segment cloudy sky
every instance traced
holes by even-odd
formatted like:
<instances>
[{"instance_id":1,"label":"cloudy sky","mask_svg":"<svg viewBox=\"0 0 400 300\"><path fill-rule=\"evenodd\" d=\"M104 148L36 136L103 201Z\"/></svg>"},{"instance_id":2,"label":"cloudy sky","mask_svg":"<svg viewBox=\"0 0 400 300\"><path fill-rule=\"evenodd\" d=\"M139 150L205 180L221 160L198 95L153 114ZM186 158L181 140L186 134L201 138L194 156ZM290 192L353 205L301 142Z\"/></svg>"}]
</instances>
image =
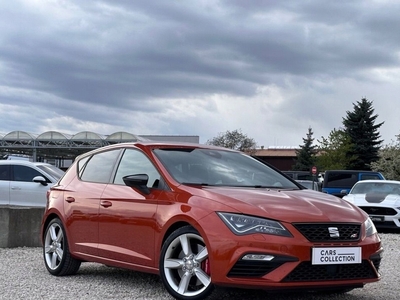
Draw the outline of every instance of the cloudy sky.
<instances>
[{"instance_id":1,"label":"cloudy sky","mask_svg":"<svg viewBox=\"0 0 400 300\"><path fill-rule=\"evenodd\" d=\"M335 1L199 0L102 0L14 0L0 2L0 136L19 129L36 135L51 130L74 134L84 130L106 135L122 130L139 135L198 135L202 144L221 133L238 129L256 141L258 146L297 146L302 144L309 127L313 129L315 140L328 136L330 131L342 126L342 118L364 97L371 101L378 117L377 122L384 122L379 131L386 144L395 140L400 131L400 1L367 1L363 0Z\"/></svg>"}]
</instances>

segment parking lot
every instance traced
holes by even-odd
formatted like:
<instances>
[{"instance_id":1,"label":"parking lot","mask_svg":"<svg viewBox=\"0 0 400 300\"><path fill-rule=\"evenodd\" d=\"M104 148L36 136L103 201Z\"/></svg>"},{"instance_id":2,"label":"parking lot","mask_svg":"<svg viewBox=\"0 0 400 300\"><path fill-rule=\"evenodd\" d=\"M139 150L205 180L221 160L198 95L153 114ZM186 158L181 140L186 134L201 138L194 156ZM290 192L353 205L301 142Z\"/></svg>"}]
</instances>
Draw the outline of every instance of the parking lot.
<instances>
[{"instance_id":1,"label":"parking lot","mask_svg":"<svg viewBox=\"0 0 400 300\"><path fill-rule=\"evenodd\" d=\"M66 277L54 277L47 272L43 264L41 248L0 248L0 299L61 299L65 300L80 299L172 299L164 288L158 276L131 271L113 268L102 265L90 263L83 263L77 275ZM218 289L212 295L212 299L271 299L271 295L274 300L313 299L317 300L322 299L365 300L380 299L398 299L400 292L399 280L400 276L400 233L380 233L385 251L381 266L382 278L380 282L367 285L362 289L357 289L343 295L326 296L303 293L281 293L272 295L264 291L254 290Z\"/></svg>"}]
</instances>

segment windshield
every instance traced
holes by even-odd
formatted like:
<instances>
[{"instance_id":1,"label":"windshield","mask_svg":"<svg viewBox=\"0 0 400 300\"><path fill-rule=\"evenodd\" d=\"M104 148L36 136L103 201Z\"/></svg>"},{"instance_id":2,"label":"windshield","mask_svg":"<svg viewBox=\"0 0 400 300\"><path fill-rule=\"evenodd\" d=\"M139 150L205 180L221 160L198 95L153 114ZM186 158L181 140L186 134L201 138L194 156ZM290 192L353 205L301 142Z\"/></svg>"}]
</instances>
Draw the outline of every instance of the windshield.
<instances>
[{"instance_id":1,"label":"windshield","mask_svg":"<svg viewBox=\"0 0 400 300\"><path fill-rule=\"evenodd\" d=\"M391 183L387 183L383 181L381 182L360 182L354 186L350 193L351 194L367 194L372 193L383 194L387 195L390 194L395 194L400 195L400 184Z\"/></svg>"},{"instance_id":2,"label":"windshield","mask_svg":"<svg viewBox=\"0 0 400 300\"><path fill-rule=\"evenodd\" d=\"M64 175L64 171L52 165L38 165L37 167L44 171L46 173L53 177L53 178L57 180L61 178Z\"/></svg>"},{"instance_id":3,"label":"windshield","mask_svg":"<svg viewBox=\"0 0 400 300\"><path fill-rule=\"evenodd\" d=\"M279 173L261 162L249 156L242 153L222 150L190 148L176 148L172 149L156 149L154 152L174 179L183 184L196 184L218 186L258 187L262 187L286 189L299 189L295 184Z\"/></svg>"}]
</instances>

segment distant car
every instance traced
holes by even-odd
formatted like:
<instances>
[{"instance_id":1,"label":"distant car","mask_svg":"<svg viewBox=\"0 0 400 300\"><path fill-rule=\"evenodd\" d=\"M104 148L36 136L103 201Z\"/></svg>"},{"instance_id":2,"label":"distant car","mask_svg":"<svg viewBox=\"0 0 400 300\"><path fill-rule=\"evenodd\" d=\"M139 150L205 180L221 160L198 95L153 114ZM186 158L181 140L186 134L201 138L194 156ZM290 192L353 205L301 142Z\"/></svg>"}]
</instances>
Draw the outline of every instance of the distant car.
<instances>
[{"instance_id":1,"label":"distant car","mask_svg":"<svg viewBox=\"0 0 400 300\"><path fill-rule=\"evenodd\" d=\"M385 180L384 176L379 172L358 170L326 170L324 176L322 187L322 191L326 193L334 195L338 197L342 197L350 192L355 183L362 180Z\"/></svg>"},{"instance_id":2,"label":"distant car","mask_svg":"<svg viewBox=\"0 0 400 300\"><path fill-rule=\"evenodd\" d=\"M308 189L319 191L321 191L319 183L317 181L307 180L296 180L296 182L297 182L303 186Z\"/></svg>"},{"instance_id":3,"label":"distant car","mask_svg":"<svg viewBox=\"0 0 400 300\"><path fill-rule=\"evenodd\" d=\"M295 180L311 180L313 179L313 175L308 171L282 171L282 173L283 173L289 177Z\"/></svg>"},{"instance_id":4,"label":"distant car","mask_svg":"<svg viewBox=\"0 0 400 300\"><path fill-rule=\"evenodd\" d=\"M51 185L55 184L64 173L62 170L48 163L34 162L23 160L0 160L0 205L30 206L35 207L45 207L47 199L46 198L46 194Z\"/></svg>"},{"instance_id":5,"label":"distant car","mask_svg":"<svg viewBox=\"0 0 400 300\"><path fill-rule=\"evenodd\" d=\"M209 145L155 142L138 142L109 145L78 156L60 181L51 188L41 226L44 264L50 274L57 276L77 274L82 262L95 262L115 267L121 267L160 275L166 290L176 299L197 300L206 298L216 286L268 289L299 289L331 291L342 293L380 280L379 268L383 249L374 224L362 210L337 197L300 188L298 184L275 169L241 152Z\"/></svg>"},{"instance_id":6,"label":"distant car","mask_svg":"<svg viewBox=\"0 0 400 300\"><path fill-rule=\"evenodd\" d=\"M356 183L351 190L349 194L344 196L343 199L361 208L367 213L378 228L400 228L400 181L382 180L364 180Z\"/></svg>"}]
</instances>

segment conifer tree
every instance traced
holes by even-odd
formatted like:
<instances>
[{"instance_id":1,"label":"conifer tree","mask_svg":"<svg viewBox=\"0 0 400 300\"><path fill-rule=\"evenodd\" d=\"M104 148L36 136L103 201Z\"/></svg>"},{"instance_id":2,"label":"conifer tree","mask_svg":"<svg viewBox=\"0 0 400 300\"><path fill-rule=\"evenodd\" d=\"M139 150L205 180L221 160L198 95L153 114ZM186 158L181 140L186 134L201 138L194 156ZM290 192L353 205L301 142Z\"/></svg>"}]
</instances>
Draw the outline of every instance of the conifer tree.
<instances>
[{"instance_id":1,"label":"conifer tree","mask_svg":"<svg viewBox=\"0 0 400 300\"><path fill-rule=\"evenodd\" d=\"M316 146L312 144L314 140L313 136L313 132L311 127L309 127L308 132L306 136L306 138L303 138L304 145L300 145L300 149L296 150L296 154L297 160L294 166L293 165L293 170L304 171L310 171L310 170L315 163L316 159Z\"/></svg>"},{"instance_id":2,"label":"conifer tree","mask_svg":"<svg viewBox=\"0 0 400 300\"><path fill-rule=\"evenodd\" d=\"M348 158L351 158L349 163L346 169L365 170L371 170L371 163L377 161L379 157L378 154L382 140L380 140L380 134L378 130L384 122L377 124L374 123L379 115L374 114L374 110L372 106L372 101L369 101L365 98L363 98L355 104L353 102L354 109L352 112L348 111L346 116L343 120L344 129L350 138L352 146L346 154Z\"/></svg>"}]
</instances>

